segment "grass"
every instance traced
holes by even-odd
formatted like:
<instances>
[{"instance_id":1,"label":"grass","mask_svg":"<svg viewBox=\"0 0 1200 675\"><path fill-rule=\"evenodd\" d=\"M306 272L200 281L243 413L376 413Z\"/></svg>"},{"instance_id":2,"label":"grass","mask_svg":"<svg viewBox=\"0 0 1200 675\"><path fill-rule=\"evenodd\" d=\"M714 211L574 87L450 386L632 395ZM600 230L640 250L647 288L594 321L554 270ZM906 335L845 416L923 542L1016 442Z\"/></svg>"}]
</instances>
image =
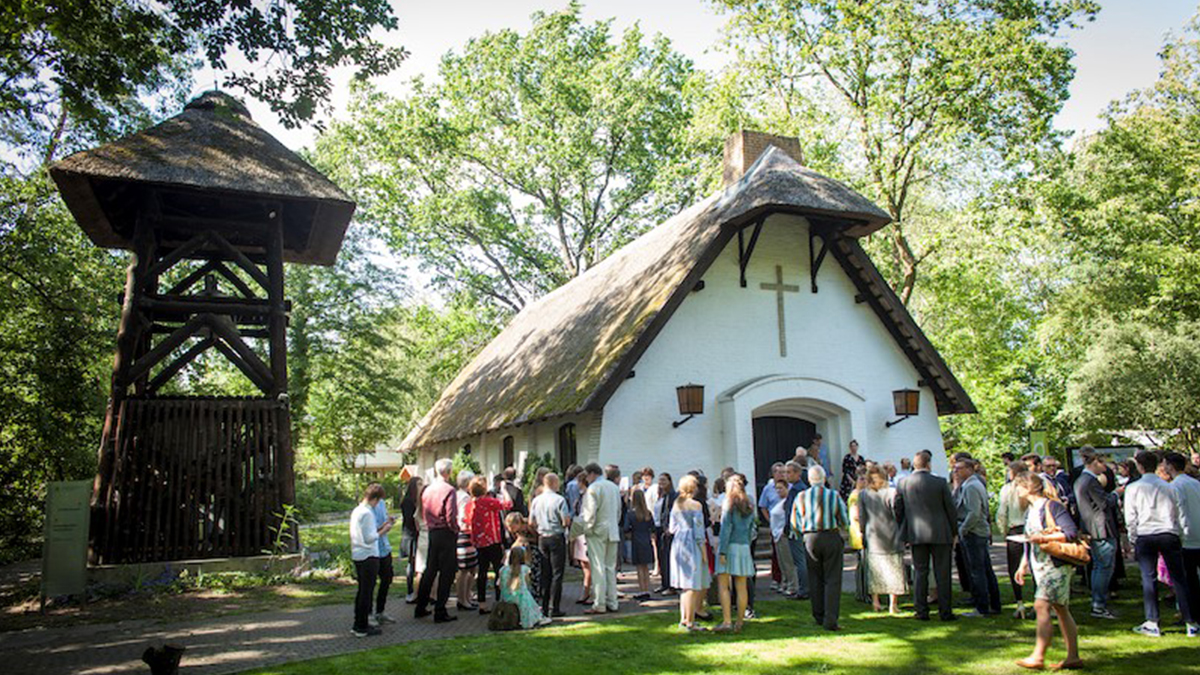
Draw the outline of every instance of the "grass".
<instances>
[{"instance_id":1,"label":"grass","mask_svg":"<svg viewBox=\"0 0 1200 675\"><path fill-rule=\"evenodd\" d=\"M846 595L842 607L842 633L830 634L812 624L809 604L786 601L759 602L760 620L749 623L741 635L683 635L674 625L678 614L648 614L591 623L562 624L527 632L497 633L450 639L425 641L250 671L255 675L358 675L366 672L407 673L548 674L613 673L654 673L663 675L717 671L753 675L777 675L790 672L927 675L931 673L1011 674L1022 670L1012 663L1030 653L1034 622L1013 620L1010 608L1002 618L923 623L872 612ZM1140 598L1131 598L1116 604L1124 620L1104 623L1086 616L1086 598L1077 604L1081 652L1089 672L1119 675L1150 669L1152 673L1200 673L1199 641L1186 639L1179 628L1156 640L1133 635L1129 629L1141 619ZM1048 661L1060 661L1065 654L1057 637Z\"/></svg>"}]
</instances>

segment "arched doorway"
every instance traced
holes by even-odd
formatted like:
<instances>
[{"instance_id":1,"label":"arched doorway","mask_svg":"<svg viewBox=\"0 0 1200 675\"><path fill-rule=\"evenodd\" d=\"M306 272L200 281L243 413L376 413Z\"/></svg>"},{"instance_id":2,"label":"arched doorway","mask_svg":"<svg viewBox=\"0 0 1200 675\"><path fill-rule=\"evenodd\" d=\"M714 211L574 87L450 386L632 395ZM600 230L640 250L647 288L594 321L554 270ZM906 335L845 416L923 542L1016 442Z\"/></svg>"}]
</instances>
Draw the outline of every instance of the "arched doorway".
<instances>
[{"instance_id":1,"label":"arched doorway","mask_svg":"<svg viewBox=\"0 0 1200 675\"><path fill-rule=\"evenodd\" d=\"M771 466L777 462L786 462L793 459L797 447L810 445L816 432L816 426L814 422L797 417L770 415L753 418L753 433L756 487L756 494L760 496L771 478Z\"/></svg>"}]
</instances>

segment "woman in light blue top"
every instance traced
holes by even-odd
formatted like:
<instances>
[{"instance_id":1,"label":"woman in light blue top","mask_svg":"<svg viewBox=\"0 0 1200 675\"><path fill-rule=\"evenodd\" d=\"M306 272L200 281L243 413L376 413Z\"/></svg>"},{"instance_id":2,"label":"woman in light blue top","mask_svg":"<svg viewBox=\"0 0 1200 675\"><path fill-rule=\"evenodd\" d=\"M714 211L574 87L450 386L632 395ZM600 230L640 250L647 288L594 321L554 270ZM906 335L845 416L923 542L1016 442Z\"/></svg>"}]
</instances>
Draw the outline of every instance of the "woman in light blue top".
<instances>
[{"instance_id":1,"label":"woman in light blue top","mask_svg":"<svg viewBox=\"0 0 1200 675\"><path fill-rule=\"evenodd\" d=\"M673 587L680 589L680 627L690 631L705 631L703 627L696 626L694 619L705 597L705 591L711 582L707 557L704 545L706 533L701 505L694 497L698 489L698 481L694 476L686 475L680 480L678 497L671 513L669 527L672 538L670 553L670 577Z\"/></svg>"},{"instance_id":2,"label":"woman in light blue top","mask_svg":"<svg viewBox=\"0 0 1200 675\"><path fill-rule=\"evenodd\" d=\"M747 580L755 576L756 571L752 553L752 544L756 529L754 508L746 493L744 484L738 476L732 476L727 483L727 495L722 517L715 569L719 580L719 592L724 622L713 630L720 632L741 631L748 601ZM731 603L730 586L731 576L736 586L738 609L736 624L731 625Z\"/></svg>"}]
</instances>

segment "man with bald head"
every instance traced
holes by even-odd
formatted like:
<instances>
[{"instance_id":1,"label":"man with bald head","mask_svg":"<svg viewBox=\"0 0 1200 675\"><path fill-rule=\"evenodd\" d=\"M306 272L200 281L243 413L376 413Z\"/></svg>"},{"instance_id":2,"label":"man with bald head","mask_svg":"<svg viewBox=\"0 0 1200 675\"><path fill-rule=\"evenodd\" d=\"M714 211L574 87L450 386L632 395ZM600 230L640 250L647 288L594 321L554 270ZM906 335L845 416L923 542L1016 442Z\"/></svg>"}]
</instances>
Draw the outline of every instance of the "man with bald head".
<instances>
[{"instance_id":1,"label":"man with bald head","mask_svg":"<svg viewBox=\"0 0 1200 675\"><path fill-rule=\"evenodd\" d=\"M561 481L556 473L548 473L544 479L542 492L534 498L529 507L531 524L537 529L539 536L539 547L542 553L541 587L537 590L544 614L549 617L560 617L565 615L561 608L561 600L567 548L566 537L572 519L565 499L558 493Z\"/></svg>"}]
</instances>

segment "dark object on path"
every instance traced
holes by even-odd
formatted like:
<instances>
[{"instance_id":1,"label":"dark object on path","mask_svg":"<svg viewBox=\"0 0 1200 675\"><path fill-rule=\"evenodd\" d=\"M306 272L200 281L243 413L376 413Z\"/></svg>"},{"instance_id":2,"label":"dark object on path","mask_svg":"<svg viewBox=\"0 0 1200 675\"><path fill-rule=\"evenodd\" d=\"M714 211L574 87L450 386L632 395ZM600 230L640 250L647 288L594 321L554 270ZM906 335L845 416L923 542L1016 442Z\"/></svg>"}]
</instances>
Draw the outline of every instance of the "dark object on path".
<instances>
[{"instance_id":1,"label":"dark object on path","mask_svg":"<svg viewBox=\"0 0 1200 675\"><path fill-rule=\"evenodd\" d=\"M165 644L160 647L148 647L143 654L142 660L150 666L152 675L177 675L182 656L186 647L175 645Z\"/></svg>"}]
</instances>

